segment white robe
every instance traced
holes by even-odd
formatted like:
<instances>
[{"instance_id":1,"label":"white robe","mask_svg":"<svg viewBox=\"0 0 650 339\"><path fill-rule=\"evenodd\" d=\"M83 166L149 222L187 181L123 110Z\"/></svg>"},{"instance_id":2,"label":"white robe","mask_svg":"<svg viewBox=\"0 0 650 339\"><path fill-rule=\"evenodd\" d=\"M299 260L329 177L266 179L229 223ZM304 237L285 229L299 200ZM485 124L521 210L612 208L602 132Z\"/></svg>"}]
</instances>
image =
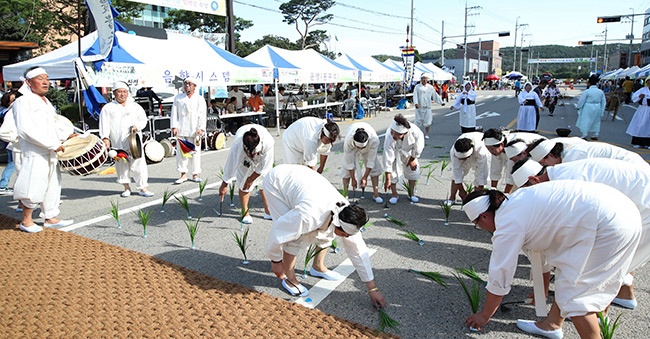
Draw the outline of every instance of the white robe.
<instances>
[{"instance_id":1,"label":"white robe","mask_svg":"<svg viewBox=\"0 0 650 339\"><path fill-rule=\"evenodd\" d=\"M607 158L628 161L643 166L650 166L639 154L629 151L617 146L602 142L589 142L585 143L575 144L573 146L563 151L561 159L563 163L573 161L590 158Z\"/></svg>"},{"instance_id":2,"label":"white robe","mask_svg":"<svg viewBox=\"0 0 650 339\"><path fill-rule=\"evenodd\" d=\"M631 263L629 271L634 271L650 260L650 173L646 167L620 160L603 158L592 158L560 164L546 168L550 180L577 180L602 183L618 190L624 194L634 202L640 212L642 220L642 229L640 241Z\"/></svg>"},{"instance_id":3,"label":"white robe","mask_svg":"<svg viewBox=\"0 0 650 339\"><path fill-rule=\"evenodd\" d=\"M432 101L442 105L442 100L431 84L424 84L419 83L414 87L413 94L413 103L420 107L416 108L415 117L415 124L421 127L429 127L432 123L433 116L431 111Z\"/></svg>"},{"instance_id":4,"label":"white robe","mask_svg":"<svg viewBox=\"0 0 650 339\"><path fill-rule=\"evenodd\" d=\"M357 180L363 174L366 168L371 169L370 176L372 177L381 175L382 167L381 161L377 157L377 153L379 145L379 138L375 130L370 124L363 122L358 122L353 124L348 128L343 147L343 160L341 166L341 174L343 178L349 178L349 170L356 170ZM356 129L363 128L368 135L368 143L362 150L356 147L353 139ZM360 162L363 162L363 167L360 166Z\"/></svg>"},{"instance_id":5,"label":"white robe","mask_svg":"<svg viewBox=\"0 0 650 339\"><path fill-rule=\"evenodd\" d=\"M514 164L511 160L507 158L504 150L503 152L497 156L491 155L490 164L490 180L495 181L499 181L502 177L502 172L505 171L505 184L510 185L515 185L512 176L512 168ZM546 137L535 133L521 132L515 132L508 135L507 134L505 143L506 145L513 140L520 139L528 145L537 140L542 139L546 139Z\"/></svg>"},{"instance_id":6,"label":"white robe","mask_svg":"<svg viewBox=\"0 0 650 339\"><path fill-rule=\"evenodd\" d=\"M536 130L536 115L537 115L535 106L528 106L524 104L526 100L535 100L536 107L544 107L538 95L533 91L527 92L524 90L518 95L518 100L520 105L518 113L517 124L517 129L521 131L532 131Z\"/></svg>"},{"instance_id":7,"label":"white robe","mask_svg":"<svg viewBox=\"0 0 650 339\"><path fill-rule=\"evenodd\" d=\"M409 130L404 136L402 140L394 140L391 134L389 127L385 133L384 148L384 161L383 168L385 172L391 172L392 182L396 184L403 174L405 180L416 180L420 178L421 167L418 162L424 148L424 134L417 126L411 124ZM411 170L407 164L410 157L413 157L418 165L415 171Z\"/></svg>"},{"instance_id":8,"label":"white robe","mask_svg":"<svg viewBox=\"0 0 650 339\"><path fill-rule=\"evenodd\" d=\"M181 173L188 173L190 168L192 175L197 175L201 173L201 148L200 144L196 139L198 129L205 132L207 121L207 106L203 97L197 93L193 93L192 97L188 97L186 93L177 94L172 105L171 118L171 128L176 128L178 132L177 136L181 139L194 143L196 147L195 152L190 159L183 156L180 147L180 143L176 144L177 151L176 155L177 171Z\"/></svg>"},{"instance_id":9,"label":"white robe","mask_svg":"<svg viewBox=\"0 0 650 339\"><path fill-rule=\"evenodd\" d=\"M123 105L113 101L104 106L100 114L99 125L99 134L102 139L107 138L110 140L111 148L121 149L130 152L130 144L131 126L135 126L142 141L142 130L146 127L148 120L145 112L140 105L132 101L128 101ZM143 155L138 159L131 157L126 161L120 160L116 161L115 165L117 177L117 182L121 184L129 184L132 176L136 185L136 189L140 190L148 186L148 177L147 166L143 148L142 146L139 152Z\"/></svg>"},{"instance_id":10,"label":"white robe","mask_svg":"<svg viewBox=\"0 0 650 339\"><path fill-rule=\"evenodd\" d=\"M453 155L455 153L453 144L450 150L450 163L452 170L454 184L462 184L464 177L468 174L470 169L474 169L475 178L474 183L476 185L486 186L489 180L490 158L491 155L487 149L482 139L484 133L478 132L468 132L460 135L457 139L470 138L473 143L473 153L466 159L462 160Z\"/></svg>"},{"instance_id":11,"label":"white robe","mask_svg":"<svg viewBox=\"0 0 650 339\"><path fill-rule=\"evenodd\" d=\"M61 188L60 182L61 178L58 168L57 156L55 152L73 131L72 126L63 125L57 121L55 109L49 101L35 94L27 92L13 103L13 112L20 145L22 152L22 165L14 186L14 199L19 200L28 208L35 208L39 203L41 207L40 217L48 219L54 218L60 213L59 207Z\"/></svg>"},{"instance_id":12,"label":"white robe","mask_svg":"<svg viewBox=\"0 0 650 339\"><path fill-rule=\"evenodd\" d=\"M236 179L239 189L242 191L246 180L254 173L260 174L246 192L248 192L256 186L259 185L264 178L273 167L274 157L274 140L271 134L263 126L255 124L248 124L239 128L236 133L224 167L223 180L231 184L233 179ZM252 160L245 151L243 141L244 134L253 128L255 128L260 138L261 149Z\"/></svg>"},{"instance_id":13,"label":"white robe","mask_svg":"<svg viewBox=\"0 0 650 339\"><path fill-rule=\"evenodd\" d=\"M303 117L291 124L285 131L282 136L283 154L285 164L293 164L306 165L311 167L316 166L319 160L319 155L328 155L331 148L331 144L323 144L320 139L322 131L328 120L312 117Z\"/></svg>"},{"instance_id":14,"label":"white robe","mask_svg":"<svg viewBox=\"0 0 650 339\"><path fill-rule=\"evenodd\" d=\"M337 210L336 202L348 202L328 180L314 171L304 166L283 164L273 168L264 179L263 186L273 220L266 251L269 258L276 261L282 260L284 248L298 241L298 244L317 243L321 246L327 246L335 238L334 225L325 223L330 219L330 215ZM366 282L374 280L368 249L362 237L363 233L359 232L352 236L340 239L347 254L360 277L361 281Z\"/></svg>"},{"instance_id":15,"label":"white robe","mask_svg":"<svg viewBox=\"0 0 650 339\"><path fill-rule=\"evenodd\" d=\"M650 138L650 107L647 99L650 99L650 90L646 85L644 87L633 93L631 98L634 103L638 102L639 104L632 119L625 133L635 137ZM640 99L640 94L644 94L644 100Z\"/></svg>"},{"instance_id":16,"label":"white robe","mask_svg":"<svg viewBox=\"0 0 650 339\"><path fill-rule=\"evenodd\" d=\"M460 108L459 117L459 123L461 127L471 128L476 126L476 104L468 104L467 100L476 101L476 94L472 87L469 92L464 91L457 95L454 104L451 106L456 109Z\"/></svg>"},{"instance_id":17,"label":"white robe","mask_svg":"<svg viewBox=\"0 0 650 339\"><path fill-rule=\"evenodd\" d=\"M495 214L496 230L492 236L493 248L490 260L487 290L496 295L502 296L509 293L517 266L520 250L544 252L549 265L555 267L555 299L563 317L580 316L605 309L617 294L624 277L627 273L641 233L641 219L637 208L626 196L615 189L603 184L564 180L543 183L516 191L505 200Z\"/></svg>"},{"instance_id":18,"label":"white robe","mask_svg":"<svg viewBox=\"0 0 650 339\"><path fill-rule=\"evenodd\" d=\"M19 143L18 133L14 117L13 109L13 105L10 105L9 109L6 113L2 124L0 127L0 139L8 143L6 148L12 152L14 162L14 166L16 173L19 173L21 167L22 161L22 154Z\"/></svg>"},{"instance_id":19,"label":"white robe","mask_svg":"<svg viewBox=\"0 0 650 339\"><path fill-rule=\"evenodd\" d=\"M595 86L591 86L582 93L577 105L578 111L578 118L575 125L580 129L583 138L590 132L597 136L599 134L601 118L604 112L606 104L606 99L603 91Z\"/></svg>"}]
</instances>

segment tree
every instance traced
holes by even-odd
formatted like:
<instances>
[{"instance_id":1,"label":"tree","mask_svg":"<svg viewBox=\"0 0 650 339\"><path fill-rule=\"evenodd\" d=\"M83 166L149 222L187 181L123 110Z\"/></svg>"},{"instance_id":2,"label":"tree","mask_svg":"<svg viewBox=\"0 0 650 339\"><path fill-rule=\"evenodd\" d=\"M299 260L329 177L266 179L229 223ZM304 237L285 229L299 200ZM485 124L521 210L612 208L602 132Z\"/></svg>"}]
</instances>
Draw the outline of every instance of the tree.
<instances>
[{"instance_id":1,"label":"tree","mask_svg":"<svg viewBox=\"0 0 650 339\"><path fill-rule=\"evenodd\" d=\"M290 0L290 1L282 4L279 8L282 12L284 16L283 21L291 25L293 24L301 37L301 49L305 49L308 44L307 40L310 36L309 31L311 27L325 24L332 20L333 16L332 14L323 14L336 3L332 0ZM312 38L317 38L317 36L312 36ZM301 22L303 26L301 29ZM322 39L318 44L323 41Z\"/></svg>"},{"instance_id":2,"label":"tree","mask_svg":"<svg viewBox=\"0 0 650 339\"><path fill-rule=\"evenodd\" d=\"M298 44L290 41L290 40L284 37L272 35L266 35L261 38L251 43L246 41L242 42L236 46L237 52L236 54L242 57L248 56L250 54L258 50L266 45L270 45L272 46L289 50L298 50L300 49Z\"/></svg>"}]
</instances>

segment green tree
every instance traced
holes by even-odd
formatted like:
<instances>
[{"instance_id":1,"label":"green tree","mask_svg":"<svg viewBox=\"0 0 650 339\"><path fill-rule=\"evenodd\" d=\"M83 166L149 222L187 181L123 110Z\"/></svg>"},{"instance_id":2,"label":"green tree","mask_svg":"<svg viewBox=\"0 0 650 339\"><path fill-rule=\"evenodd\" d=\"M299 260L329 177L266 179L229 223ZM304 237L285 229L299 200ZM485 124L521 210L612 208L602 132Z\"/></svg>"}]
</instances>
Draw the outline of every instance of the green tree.
<instances>
[{"instance_id":1,"label":"green tree","mask_svg":"<svg viewBox=\"0 0 650 339\"><path fill-rule=\"evenodd\" d=\"M300 34L301 40L301 49L307 48L310 28L314 26L325 24L332 20L333 14L324 14L324 12L331 8L336 2L332 0L291 0L288 2L281 4L279 8L284 16L283 21L291 25L295 25L296 31ZM310 37L315 39L322 35L317 34ZM317 42L313 40L312 44ZM323 41L322 39L318 44Z\"/></svg>"}]
</instances>

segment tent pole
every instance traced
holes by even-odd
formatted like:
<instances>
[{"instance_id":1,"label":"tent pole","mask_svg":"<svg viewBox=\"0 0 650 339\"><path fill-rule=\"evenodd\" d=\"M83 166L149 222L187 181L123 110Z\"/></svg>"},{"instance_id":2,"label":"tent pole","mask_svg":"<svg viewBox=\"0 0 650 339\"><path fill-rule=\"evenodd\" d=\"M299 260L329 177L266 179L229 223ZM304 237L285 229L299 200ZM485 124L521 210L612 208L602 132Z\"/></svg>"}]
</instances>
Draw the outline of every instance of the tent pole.
<instances>
[{"instance_id":1,"label":"tent pole","mask_svg":"<svg viewBox=\"0 0 650 339\"><path fill-rule=\"evenodd\" d=\"M81 1L77 1L77 36L78 40L77 41L78 57L81 58ZM76 88L78 101L78 111L80 119L81 124L80 128L85 131L85 124L83 114L81 99L80 86L81 82L79 74L77 74L77 84Z\"/></svg>"},{"instance_id":2,"label":"tent pole","mask_svg":"<svg viewBox=\"0 0 650 339\"><path fill-rule=\"evenodd\" d=\"M276 118L276 122L277 136L280 136L280 110L279 106L278 87L278 79L274 79L274 84L275 102Z\"/></svg>"}]
</instances>

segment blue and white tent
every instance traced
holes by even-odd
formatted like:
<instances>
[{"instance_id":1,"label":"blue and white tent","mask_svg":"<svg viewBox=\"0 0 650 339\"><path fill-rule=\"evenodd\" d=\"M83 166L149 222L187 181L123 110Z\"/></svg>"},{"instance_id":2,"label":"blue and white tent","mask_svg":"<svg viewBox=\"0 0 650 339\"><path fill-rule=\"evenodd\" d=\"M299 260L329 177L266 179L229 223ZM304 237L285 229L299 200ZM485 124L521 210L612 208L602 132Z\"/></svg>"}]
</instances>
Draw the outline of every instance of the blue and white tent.
<instances>
[{"instance_id":1,"label":"blue and white tent","mask_svg":"<svg viewBox=\"0 0 650 339\"><path fill-rule=\"evenodd\" d=\"M364 57L360 56L352 56L348 54L344 54L335 60L345 66L356 69L361 72L361 80L364 82L390 82L401 81L403 74L399 69L396 69L384 64L372 57L368 56Z\"/></svg>"}]
</instances>

